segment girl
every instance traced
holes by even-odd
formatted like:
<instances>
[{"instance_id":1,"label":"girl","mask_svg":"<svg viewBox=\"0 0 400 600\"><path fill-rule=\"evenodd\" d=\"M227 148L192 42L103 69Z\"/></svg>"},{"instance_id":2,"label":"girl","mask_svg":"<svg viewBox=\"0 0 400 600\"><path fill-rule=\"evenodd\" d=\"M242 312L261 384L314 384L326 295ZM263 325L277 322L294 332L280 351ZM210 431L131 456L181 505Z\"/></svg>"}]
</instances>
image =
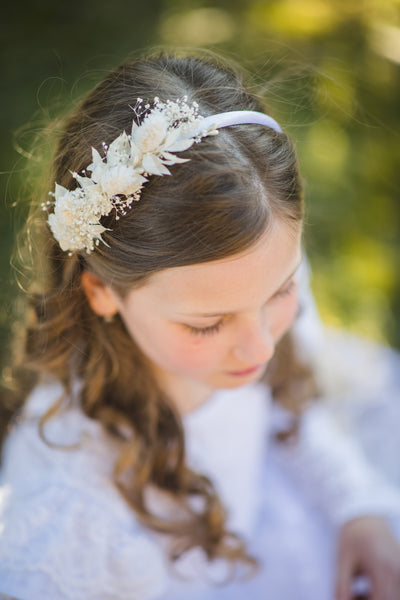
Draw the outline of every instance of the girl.
<instances>
[{"instance_id":1,"label":"girl","mask_svg":"<svg viewBox=\"0 0 400 600\"><path fill-rule=\"evenodd\" d=\"M333 426L321 406L308 407L297 426L296 417L319 392L306 359L317 345L318 329L301 256L302 194L294 147L287 136L233 70L201 58L160 56L122 65L103 80L65 122L52 165L52 200L41 199L43 225L36 243L45 266L29 297L33 311L27 329L23 364L39 377L5 442L1 494L0 591L23 599L126 600L209 598L351 599L357 592L353 586L369 586L371 599L400 599L400 551L393 534L400 508L399 492L366 463L357 448ZM272 442L277 424L281 443Z\"/></svg>"}]
</instances>

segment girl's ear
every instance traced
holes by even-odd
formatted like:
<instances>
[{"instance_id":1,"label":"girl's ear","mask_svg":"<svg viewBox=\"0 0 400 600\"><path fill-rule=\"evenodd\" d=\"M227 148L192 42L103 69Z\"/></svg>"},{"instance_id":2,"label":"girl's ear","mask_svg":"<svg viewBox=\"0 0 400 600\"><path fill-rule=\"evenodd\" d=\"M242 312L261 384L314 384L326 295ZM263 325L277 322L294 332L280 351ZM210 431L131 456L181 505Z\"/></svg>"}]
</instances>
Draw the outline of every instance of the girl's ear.
<instances>
[{"instance_id":1,"label":"girl's ear","mask_svg":"<svg viewBox=\"0 0 400 600\"><path fill-rule=\"evenodd\" d=\"M118 312L118 308L116 302L114 293L109 286L104 283L102 279L95 274L87 270L84 270L81 276L81 282L83 290L93 311L100 316L107 317L111 317Z\"/></svg>"}]
</instances>

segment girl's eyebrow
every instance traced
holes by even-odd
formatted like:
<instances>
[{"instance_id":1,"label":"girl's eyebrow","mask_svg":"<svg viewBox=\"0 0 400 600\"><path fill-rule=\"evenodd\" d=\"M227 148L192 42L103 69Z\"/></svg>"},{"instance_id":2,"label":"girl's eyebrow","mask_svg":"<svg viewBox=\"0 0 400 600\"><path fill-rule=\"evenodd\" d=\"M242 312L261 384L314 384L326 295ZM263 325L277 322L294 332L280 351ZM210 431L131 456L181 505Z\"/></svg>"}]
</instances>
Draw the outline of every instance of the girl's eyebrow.
<instances>
[{"instance_id":1,"label":"girl's eyebrow","mask_svg":"<svg viewBox=\"0 0 400 600\"><path fill-rule=\"evenodd\" d=\"M220 317L227 316L233 313L229 311L227 312L205 313L180 313L181 316L190 317L203 318ZM274 294L272 294L271 298L285 286L294 276L300 267L302 262L302 258L291 274L287 278L279 287Z\"/></svg>"}]
</instances>

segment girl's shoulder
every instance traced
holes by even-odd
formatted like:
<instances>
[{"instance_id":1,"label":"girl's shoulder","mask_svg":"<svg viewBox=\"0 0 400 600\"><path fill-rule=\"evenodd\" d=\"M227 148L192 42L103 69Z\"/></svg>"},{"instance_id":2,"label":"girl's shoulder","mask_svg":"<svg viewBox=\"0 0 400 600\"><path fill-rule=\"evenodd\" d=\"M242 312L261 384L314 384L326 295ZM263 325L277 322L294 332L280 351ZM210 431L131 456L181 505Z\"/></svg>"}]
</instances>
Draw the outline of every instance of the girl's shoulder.
<instances>
[{"instance_id":1,"label":"girl's shoulder","mask_svg":"<svg viewBox=\"0 0 400 600\"><path fill-rule=\"evenodd\" d=\"M58 384L50 383L37 387L28 400L23 414L6 441L1 477L0 498L0 572L1 590L19 597L65 599L95 598L144 599L157 597L165 585L165 565L161 549L138 522L133 513L112 482L113 459L117 451L116 444L98 423L88 418L72 403L69 408L50 420L44 430L46 441L40 436L38 424L40 416L59 396L62 389Z\"/></svg>"},{"instance_id":2,"label":"girl's shoulder","mask_svg":"<svg viewBox=\"0 0 400 600\"><path fill-rule=\"evenodd\" d=\"M3 453L2 475L1 480L16 486L32 487L39 484L42 479L48 482L68 484L74 487L83 483L87 490L92 485L99 485L112 478L113 465L119 450L118 441L105 431L99 422L86 416L80 407L78 386L73 391L70 397L64 398L64 389L58 382L48 381L37 386L28 398L22 411L16 420L5 441ZM41 418L58 403L60 404L54 414L45 420L41 427Z\"/></svg>"}]
</instances>

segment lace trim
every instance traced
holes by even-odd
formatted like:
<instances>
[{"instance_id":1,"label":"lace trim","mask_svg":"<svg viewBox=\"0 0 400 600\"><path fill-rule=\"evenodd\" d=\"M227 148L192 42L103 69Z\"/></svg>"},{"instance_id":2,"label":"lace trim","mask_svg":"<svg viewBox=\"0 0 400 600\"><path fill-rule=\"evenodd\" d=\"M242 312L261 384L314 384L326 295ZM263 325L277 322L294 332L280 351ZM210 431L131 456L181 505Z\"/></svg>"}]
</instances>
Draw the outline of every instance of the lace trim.
<instances>
[{"instance_id":1,"label":"lace trim","mask_svg":"<svg viewBox=\"0 0 400 600\"><path fill-rule=\"evenodd\" d=\"M8 509L0 542L0 570L2 582L12 576L12 572L18 573L18 580L24 579L22 591L29 589L32 594L37 590L29 588L29 581L46 582L59 591L60 597L75 600L101 600L107 598L122 600L142 600L155 598L163 591L166 579L164 558L154 542L139 531L132 517L129 522L123 513L113 514L91 494L83 494L82 490L54 486L29 497L29 505L9 495Z\"/></svg>"}]
</instances>

